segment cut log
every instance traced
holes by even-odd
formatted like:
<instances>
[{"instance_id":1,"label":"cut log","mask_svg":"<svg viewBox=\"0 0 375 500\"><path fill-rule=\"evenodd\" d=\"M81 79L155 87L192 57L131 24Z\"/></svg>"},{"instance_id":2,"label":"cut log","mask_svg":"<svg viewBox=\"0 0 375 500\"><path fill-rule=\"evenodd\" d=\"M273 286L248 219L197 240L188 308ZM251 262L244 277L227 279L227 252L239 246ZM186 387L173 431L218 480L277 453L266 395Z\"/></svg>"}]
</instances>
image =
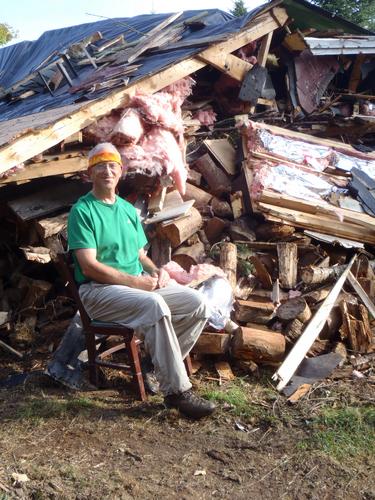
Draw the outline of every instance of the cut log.
<instances>
[{"instance_id":1,"label":"cut log","mask_svg":"<svg viewBox=\"0 0 375 500\"><path fill-rule=\"evenodd\" d=\"M325 299L328 295L330 292L331 288L330 286L326 286L306 293L301 296L306 300L306 301L310 307Z\"/></svg>"},{"instance_id":2,"label":"cut log","mask_svg":"<svg viewBox=\"0 0 375 500\"><path fill-rule=\"evenodd\" d=\"M293 243L279 243L277 246L278 259L279 267L279 279L281 287L289 289L296 287L297 277L297 245Z\"/></svg>"},{"instance_id":3,"label":"cut log","mask_svg":"<svg viewBox=\"0 0 375 500\"><path fill-rule=\"evenodd\" d=\"M236 286L237 280L236 276L237 270L237 247L232 243L222 243L220 251L220 265L221 269L225 272L233 291L234 291Z\"/></svg>"},{"instance_id":4,"label":"cut log","mask_svg":"<svg viewBox=\"0 0 375 500\"><path fill-rule=\"evenodd\" d=\"M47 263L51 262L51 253L49 249L44 247L35 247L30 246L26 247L20 247L20 249L24 254L26 260L36 262L43 264L47 264Z\"/></svg>"},{"instance_id":5,"label":"cut log","mask_svg":"<svg viewBox=\"0 0 375 500\"><path fill-rule=\"evenodd\" d=\"M36 221L35 220L35 225L38 233L43 240L47 238L55 235L61 232L67 228L68 212L60 215L53 217Z\"/></svg>"},{"instance_id":6,"label":"cut log","mask_svg":"<svg viewBox=\"0 0 375 500\"><path fill-rule=\"evenodd\" d=\"M215 197L214 197L211 202L211 207L215 216L226 218L229 218L233 216L232 210L230 205L227 201L221 200Z\"/></svg>"},{"instance_id":7,"label":"cut log","mask_svg":"<svg viewBox=\"0 0 375 500\"><path fill-rule=\"evenodd\" d=\"M343 323L340 332L342 340L347 340L350 348L354 351L365 353L369 351L369 348L372 342L372 334L369 322L367 309L361 304L357 305L348 303L346 301L342 301L340 305L342 314Z\"/></svg>"},{"instance_id":8,"label":"cut log","mask_svg":"<svg viewBox=\"0 0 375 500\"><path fill-rule=\"evenodd\" d=\"M241 217L232 222L229 227L229 231L232 241L243 240L252 242L257 238L253 230L250 226L248 222L246 217Z\"/></svg>"},{"instance_id":9,"label":"cut log","mask_svg":"<svg viewBox=\"0 0 375 500\"><path fill-rule=\"evenodd\" d=\"M310 309L305 300L301 297L297 297L289 300L279 306L276 313L278 318L283 322L287 322L292 320L297 319L303 323L306 323L311 318L312 314Z\"/></svg>"},{"instance_id":10,"label":"cut log","mask_svg":"<svg viewBox=\"0 0 375 500\"><path fill-rule=\"evenodd\" d=\"M162 235L169 239L173 248L175 248L180 245L193 234L198 231L202 224L202 218L198 210L193 207L192 206L186 216L180 218L168 223L163 223L158 226L158 231L160 231Z\"/></svg>"},{"instance_id":11,"label":"cut log","mask_svg":"<svg viewBox=\"0 0 375 500\"><path fill-rule=\"evenodd\" d=\"M309 357L314 357L319 356L328 352L331 350L331 342L328 340L317 339L317 341L316 339L307 353L308 358Z\"/></svg>"},{"instance_id":12,"label":"cut log","mask_svg":"<svg viewBox=\"0 0 375 500\"><path fill-rule=\"evenodd\" d=\"M202 354L223 354L228 351L229 348L231 335L226 333L222 333L202 332L192 350L193 353Z\"/></svg>"},{"instance_id":13,"label":"cut log","mask_svg":"<svg viewBox=\"0 0 375 500\"><path fill-rule=\"evenodd\" d=\"M323 283L329 280L339 277L346 267L344 264L340 266L336 266L327 268L323 268L315 266L311 266L303 269L301 272L301 277L302 281L306 284L318 284Z\"/></svg>"},{"instance_id":14,"label":"cut log","mask_svg":"<svg viewBox=\"0 0 375 500\"><path fill-rule=\"evenodd\" d=\"M290 344L294 344L298 339L301 335L304 327L302 322L301 321L297 319L293 319L292 321L288 323L285 329L285 335L287 340Z\"/></svg>"},{"instance_id":15,"label":"cut log","mask_svg":"<svg viewBox=\"0 0 375 500\"><path fill-rule=\"evenodd\" d=\"M204 225L204 230L207 238L211 244L218 242L225 228L227 227L228 223L222 219L214 217L207 220Z\"/></svg>"},{"instance_id":16,"label":"cut log","mask_svg":"<svg viewBox=\"0 0 375 500\"><path fill-rule=\"evenodd\" d=\"M193 165L196 170L201 173L208 185L210 190L213 194L217 196L223 193L228 193L230 190L230 180L228 176L217 166L208 153L199 158Z\"/></svg>"},{"instance_id":17,"label":"cut log","mask_svg":"<svg viewBox=\"0 0 375 500\"><path fill-rule=\"evenodd\" d=\"M252 263L255 269L255 272L256 276L259 280L265 289L272 289L272 279L267 269L263 263L257 255L253 255L249 257L250 262Z\"/></svg>"},{"instance_id":18,"label":"cut log","mask_svg":"<svg viewBox=\"0 0 375 500\"><path fill-rule=\"evenodd\" d=\"M203 262L204 257L205 253L205 249L202 242L198 241L198 242L190 246L186 246L188 245L178 247L173 253L172 260L176 262L184 269L189 272L191 266Z\"/></svg>"},{"instance_id":19,"label":"cut log","mask_svg":"<svg viewBox=\"0 0 375 500\"><path fill-rule=\"evenodd\" d=\"M231 352L234 357L241 360L251 360L259 364L261 363L278 362L283 359L285 352L285 337L281 334L268 330L268 331L245 327L242 327L234 334L231 345Z\"/></svg>"},{"instance_id":20,"label":"cut log","mask_svg":"<svg viewBox=\"0 0 375 500\"><path fill-rule=\"evenodd\" d=\"M186 201L194 199L195 200L194 207L199 210L206 209L212 199L212 195L208 193L202 189L187 182L186 187L186 191L183 196L183 200Z\"/></svg>"},{"instance_id":21,"label":"cut log","mask_svg":"<svg viewBox=\"0 0 375 500\"><path fill-rule=\"evenodd\" d=\"M236 321L244 323L252 322L262 324L267 324L274 316L275 307L272 301L268 299L264 298L260 298L254 299L250 298L249 300L238 300L235 306L235 317Z\"/></svg>"}]
</instances>

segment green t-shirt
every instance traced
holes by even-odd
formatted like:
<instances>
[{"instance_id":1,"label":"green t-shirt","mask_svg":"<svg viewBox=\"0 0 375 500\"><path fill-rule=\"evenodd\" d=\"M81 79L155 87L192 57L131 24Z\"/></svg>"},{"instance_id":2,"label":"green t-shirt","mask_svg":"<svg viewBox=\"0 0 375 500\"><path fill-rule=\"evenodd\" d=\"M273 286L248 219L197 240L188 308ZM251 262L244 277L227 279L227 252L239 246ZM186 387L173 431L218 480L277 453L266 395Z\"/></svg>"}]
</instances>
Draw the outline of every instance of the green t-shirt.
<instances>
[{"instance_id":1,"label":"green t-shirt","mask_svg":"<svg viewBox=\"0 0 375 500\"><path fill-rule=\"evenodd\" d=\"M68 220L68 244L70 250L89 248L97 250L97 261L132 275L138 275L144 270L139 260L139 250L145 246L147 240L135 208L128 202L117 196L114 204L107 204L97 199L90 191L89 193L81 197L71 209ZM78 283L87 282L77 261L74 257L75 263L75 278Z\"/></svg>"}]
</instances>

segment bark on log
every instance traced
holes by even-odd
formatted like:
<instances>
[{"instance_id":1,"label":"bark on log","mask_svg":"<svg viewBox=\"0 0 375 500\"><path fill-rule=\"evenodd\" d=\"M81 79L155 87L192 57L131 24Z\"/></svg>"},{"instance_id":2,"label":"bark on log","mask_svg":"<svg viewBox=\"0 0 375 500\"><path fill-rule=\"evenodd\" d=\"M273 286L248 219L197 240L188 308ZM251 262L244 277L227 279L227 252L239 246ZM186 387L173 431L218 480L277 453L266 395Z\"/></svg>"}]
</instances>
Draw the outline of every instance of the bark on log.
<instances>
[{"instance_id":1,"label":"bark on log","mask_svg":"<svg viewBox=\"0 0 375 500\"><path fill-rule=\"evenodd\" d=\"M193 234L198 231L202 224L202 218L198 210L192 207L189 211L186 216L171 222L167 224L158 224L158 230L162 235L169 239L173 248L175 248L180 245Z\"/></svg>"},{"instance_id":2,"label":"bark on log","mask_svg":"<svg viewBox=\"0 0 375 500\"><path fill-rule=\"evenodd\" d=\"M303 269L301 272L301 277L302 281L306 284L318 284L323 283L331 279L338 278L347 267L343 264L342 266L338 266L327 268L323 268L315 266L311 266Z\"/></svg>"},{"instance_id":3,"label":"bark on log","mask_svg":"<svg viewBox=\"0 0 375 500\"><path fill-rule=\"evenodd\" d=\"M277 246L278 259L279 267L279 278L281 287L289 289L296 287L297 277L297 245L293 243L279 243Z\"/></svg>"},{"instance_id":4,"label":"bark on log","mask_svg":"<svg viewBox=\"0 0 375 500\"><path fill-rule=\"evenodd\" d=\"M191 266L202 262L205 254L204 244L200 241L190 246L180 246L174 251L172 256L172 260L176 262L188 272L189 272Z\"/></svg>"},{"instance_id":5,"label":"bark on log","mask_svg":"<svg viewBox=\"0 0 375 500\"><path fill-rule=\"evenodd\" d=\"M220 256L220 265L221 269L225 272L233 291L234 291L237 283L237 278L236 274L237 268L237 247L232 243L224 243L221 245Z\"/></svg>"},{"instance_id":6,"label":"bark on log","mask_svg":"<svg viewBox=\"0 0 375 500\"><path fill-rule=\"evenodd\" d=\"M312 315L311 311L306 302L303 298L299 297L297 298L291 299L279 306L276 313L280 320L286 322L295 319L299 319L302 323L306 323L310 319Z\"/></svg>"},{"instance_id":7,"label":"bark on log","mask_svg":"<svg viewBox=\"0 0 375 500\"><path fill-rule=\"evenodd\" d=\"M281 334L272 331L258 330L253 328L241 327L234 335L232 342L231 349L232 355L236 358L242 360L250 360L257 363L278 362L283 359L285 352L285 337Z\"/></svg>"}]
</instances>

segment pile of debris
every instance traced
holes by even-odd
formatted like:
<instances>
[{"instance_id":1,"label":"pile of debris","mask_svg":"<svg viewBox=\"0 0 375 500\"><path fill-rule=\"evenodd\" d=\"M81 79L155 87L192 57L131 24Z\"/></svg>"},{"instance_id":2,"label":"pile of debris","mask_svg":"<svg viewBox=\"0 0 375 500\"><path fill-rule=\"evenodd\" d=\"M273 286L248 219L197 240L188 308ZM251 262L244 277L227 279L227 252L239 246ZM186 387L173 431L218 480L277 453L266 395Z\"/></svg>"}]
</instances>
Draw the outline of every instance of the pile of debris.
<instances>
[{"instance_id":1,"label":"pile of debris","mask_svg":"<svg viewBox=\"0 0 375 500\"><path fill-rule=\"evenodd\" d=\"M69 62L82 76L70 82L66 93L63 78L53 83L70 106L13 119L0 124L1 149L0 188L2 192L0 260L0 344L20 357L32 347L43 353L54 350L74 315L76 307L66 295L53 260L65 248L67 213L77 198L91 189L85 175L87 151L97 142L111 141L119 148L127 171L118 186L119 194L134 202L148 235L151 257L157 265L165 267L177 282L202 288L210 300L217 319L210 321L194 349L196 362L207 355L238 364L254 374L260 365L278 366L275 376L282 390L299 367L298 384L324 377L347 358L353 363L353 374L368 369L374 352L375 174L373 92L371 85L375 50L375 38L341 20L339 29L326 32L318 27L302 31L294 27L281 3L272 3L245 18L238 32L237 20L229 20L226 34L203 23L207 13L187 18L185 24L172 16L130 45L117 37L108 42L97 36L68 48L64 58L47 62L41 73L48 88ZM19 80L0 101L4 116L35 101L53 102L54 89L26 89L30 80ZM147 76L136 73L159 57L162 62L169 55L176 65ZM218 364L220 378L232 377L229 365ZM189 48L191 57L180 61L178 53ZM124 80L124 74L134 75L135 81ZM188 29L190 38L179 40ZM83 107L85 98L95 99ZM168 26L165 39L159 37ZM36 128L30 136L30 122ZM192 36L193 24L199 35ZM228 299L225 284L230 283ZM342 27L350 31L343 37ZM301 0L289 2L304 5Z\"/></svg>"}]
</instances>

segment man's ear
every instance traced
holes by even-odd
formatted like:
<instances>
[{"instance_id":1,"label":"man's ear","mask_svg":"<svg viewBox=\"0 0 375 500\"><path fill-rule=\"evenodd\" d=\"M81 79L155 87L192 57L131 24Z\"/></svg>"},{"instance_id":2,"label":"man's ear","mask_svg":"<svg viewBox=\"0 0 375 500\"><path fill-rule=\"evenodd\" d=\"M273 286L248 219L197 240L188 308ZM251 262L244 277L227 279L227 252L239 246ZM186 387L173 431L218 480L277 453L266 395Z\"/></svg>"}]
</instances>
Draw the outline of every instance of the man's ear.
<instances>
[{"instance_id":1,"label":"man's ear","mask_svg":"<svg viewBox=\"0 0 375 500\"><path fill-rule=\"evenodd\" d=\"M88 168L87 171L87 176L90 180L91 182L92 180L93 168L91 167L92 168Z\"/></svg>"}]
</instances>

